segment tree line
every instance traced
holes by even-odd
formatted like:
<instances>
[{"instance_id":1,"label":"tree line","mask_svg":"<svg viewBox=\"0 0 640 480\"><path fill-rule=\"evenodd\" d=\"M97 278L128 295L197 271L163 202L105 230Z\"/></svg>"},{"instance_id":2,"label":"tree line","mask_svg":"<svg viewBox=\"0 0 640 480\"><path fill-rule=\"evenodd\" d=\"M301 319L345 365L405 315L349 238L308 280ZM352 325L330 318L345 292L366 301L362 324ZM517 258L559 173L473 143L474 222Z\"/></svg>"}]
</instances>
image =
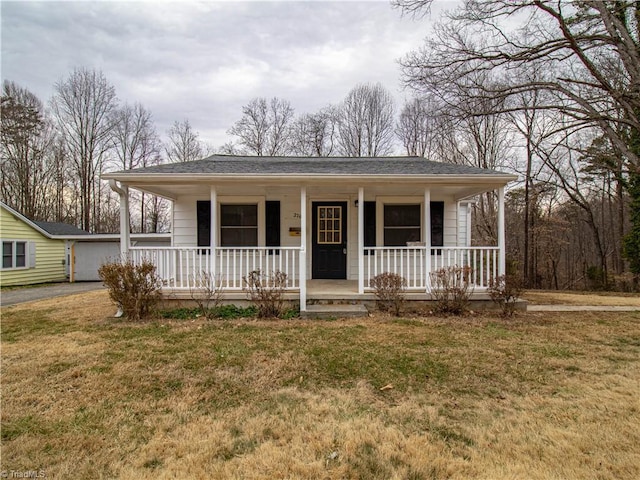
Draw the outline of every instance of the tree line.
<instances>
[{"instance_id":1,"label":"tree line","mask_svg":"<svg viewBox=\"0 0 640 480\"><path fill-rule=\"evenodd\" d=\"M34 220L57 221L74 224L87 231L97 233L117 231L119 224L118 200L106 183L100 180L100 173L110 170L124 170L166 163L198 160L214 153L250 155L351 156L383 156L394 150L394 107L391 94L380 84L355 86L340 105L326 107L318 112L296 116L292 105L284 99L255 98L242 108L242 117L227 130L235 140L217 148L204 143L188 119L174 122L163 142L154 124L151 112L139 103L131 104L120 102L113 87L102 72L78 67L68 77L54 84L54 95L46 104L26 88L8 80L4 80L1 101L1 166L0 193L3 201ZM132 230L136 232L158 232L169 228L167 202L149 194L131 192Z\"/></svg>"},{"instance_id":2,"label":"tree line","mask_svg":"<svg viewBox=\"0 0 640 480\"><path fill-rule=\"evenodd\" d=\"M425 44L401 60L403 83L428 104L430 113L441 111L443 115L427 115L424 122L438 125L416 145L426 145L426 156L435 158L442 152L455 162L473 157L481 167L503 159L512 159L512 169L521 175L522 185L510 190L508 198L508 251L512 266L517 269L527 286L553 288L608 288L639 289L640 261L640 5L637 1L614 0L486 0L482 2L467 0L458 8L442 15ZM393 0L396 8L418 19L429 13L433 0ZM494 236L480 211L475 229L478 240ZM452 124L462 128L455 133L445 126ZM490 205L484 210L492 217Z\"/></svg>"},{"instance_id":3,"label":"tree line","mask_svg":"<svg viewBox=\"0 0 640 480\"><path fill-rule=\"evenodd\" d=\"M509 263L529 288L637 288L640 271L640 5L630 1L571 1L489 0L464 2L460 8L441 17L427 43L401 60L402 80L413 95L397 110L390 92L379 84L356 85L339 104L298 115L286 99L257 97L248 102L227 132L234 140L218 148L205 145L187 120L176 122L161 142L149 111L140 105L119 105L114 89L100 72L77 68L66 80L58 82L48 108L27 89L5 81L2 99L2 200L35 219L70 221L90 231L115 231L118 219L117 201L97 175L107 168L128 169L166 162L191 161L215 153L267 156L385 156L399 151L433 160L517 172L522 180L507 193L507 244ZM139 194L132 199L134 231L157 231L168 228L167 204L156 198ZM472 242L482 246L496 241L496 198L493 192L476 198ZM431 6L430 0L396 0L397 8L419 19ZM510 18L525 19L514 28Z\"/></svg>"}]
</instances>

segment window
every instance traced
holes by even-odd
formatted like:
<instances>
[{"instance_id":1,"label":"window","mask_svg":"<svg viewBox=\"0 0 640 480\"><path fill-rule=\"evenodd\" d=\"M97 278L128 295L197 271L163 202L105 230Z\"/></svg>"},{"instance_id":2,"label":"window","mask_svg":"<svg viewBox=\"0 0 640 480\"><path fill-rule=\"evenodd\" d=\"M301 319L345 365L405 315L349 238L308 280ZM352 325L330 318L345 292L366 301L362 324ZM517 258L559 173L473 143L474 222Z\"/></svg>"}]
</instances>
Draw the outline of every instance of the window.
<instances>
[{"instance_id":1,"label":"window","mask_svg":"<svg viewBox=\"0 0 640 480\"><path fill-rule=\"evenodd\" d=\"M2 268L13 268L13 250L14 242L3 242L3 259Z\"/></svg>"},{"instance_id":2,"label":"window","mask_svg":"<svg viewBox=\"0 0 640 480\"><path fill-rule=\"evenodd\" d=\"M2 241L2 269L26 268L27 266L28 242L24 241Z\"/></svg>"},{"instance_id":3,"label":"window","mask_svg":"<svg viewBox=\"0 0 640 480\"><path fill-rule=\"evenodd\" d=\"M22 268L26 267L26 242L16 242L15 245L15 264L14 264L16 268Z\"/></svg>"},{"instance_id":4,"label":"window","mask_svg":"<svg viewBox=\"0 0 640 480\"><path fill-rule=\"evenodd\" d=\"M384 246L406 246L408 242L419 242L421 239L421 208L420 204L412 205L406 205L386 204L384 207Z\"/></svg>"},{"instance_id":5,"label":"window","mask_svg":"<svg viewBox=\"0 0 640 480\"><path fill-rule=\"evenodd\" d=\"M318 211L317 244L342 244L342 206L317 206Z\"/></svg>"},{"instance_id":6,"label":"window","mask_svg":"<svg viewBox=\"0 0 640 480\"><path fill-rule=\"evenodd\" d=\"M220 204L220 245L224 247L249 247L258 245L258 204Z\"/></svg>"},{"instance_id":7,"label":"window","mask_svg":"<svg viewBox=\"0 0 640 480\"><path fill-rule=\"evenodd\" d=\"M420 204L410 205L404 205L388 204L384 206L384 246L406 246L408 242L421 242L421 237L422 214ZM444 246L444 202L430 202L431 232L431 246ZM367 246L367 235L365 230L365 246ZM367 216L367 211L365 208L365 219Z\"/></svg>"}]
</instances>

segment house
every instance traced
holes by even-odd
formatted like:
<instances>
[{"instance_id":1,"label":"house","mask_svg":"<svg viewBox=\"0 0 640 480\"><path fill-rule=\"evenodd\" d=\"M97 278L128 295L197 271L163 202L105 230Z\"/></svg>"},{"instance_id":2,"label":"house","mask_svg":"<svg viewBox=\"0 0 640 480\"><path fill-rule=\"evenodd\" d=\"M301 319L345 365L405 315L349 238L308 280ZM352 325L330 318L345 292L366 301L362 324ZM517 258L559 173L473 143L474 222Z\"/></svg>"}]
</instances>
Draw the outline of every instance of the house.
<instances>
[{"instance_id":1,"label":"house","mask_svg":"<svg viewBox=\"0 0 640 480\"><path fill-rule=\"evenodd\" d=\"M33 221L0 201L0 237L2 244L3 262L0 271L0 286L12 286L51 282L99 281L98 270L101 264L111 259L120 257L120 234L92 234L67 223L55 222ZM131 246L168 246L170 242L170 234L145 233L147 234L130 234Z\"/></svg>"},{"instance_id":2,"label":"house","mask_svg":"<svg viewBox=\"0 0 640 480\"><path fill-rule=\"evenodd\" d=\"M446 266L470 266L476 292L487 288L489 280L505 271L504 218L504 187L516 176L496 171L430 161L420 157L343 158L267 157L215 155L198 161L162 165L104 174L121 199L121 254L130 256L136 262L146 258L154 262L164 285L163 293L176 297L197 287L194 281L200 272L213 275L227 294L242 293L243 279L252 269L268 273L278 270L287 273L287 292L299 299L302 312L310 301L321 299L371 299L370 279L383 272L394 272L404 277L412 298L430 299L430 272ZM133 247L128 238L128 192L130 188L162 196L173 201L171 246L160 248ZM468 203L475 195L496 190L498 199L498 241L496 245L470 246Z\"/></svg>"},{"instance_id":3,"label":"house","mask_svg":"<svg viewBox=\"0 0 640 480\"><path fill-rule=\"evenodd\" d=\"M65 235L87 235L89 233L67 224L54 222L35 222L0 201L0 239L2 243L2 266L0 270L0 286L24 285L48 282L59 282L67 280L69 263Z\"/></svg>"}]
</instances>

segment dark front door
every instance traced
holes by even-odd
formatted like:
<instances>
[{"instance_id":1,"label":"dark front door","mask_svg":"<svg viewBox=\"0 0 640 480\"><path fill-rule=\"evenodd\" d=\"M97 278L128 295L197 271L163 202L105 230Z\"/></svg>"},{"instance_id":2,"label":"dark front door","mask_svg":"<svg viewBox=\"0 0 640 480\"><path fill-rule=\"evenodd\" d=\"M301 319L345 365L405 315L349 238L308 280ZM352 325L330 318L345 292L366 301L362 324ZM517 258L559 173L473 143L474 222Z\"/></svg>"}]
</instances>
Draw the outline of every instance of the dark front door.
<instances>
[{"instance_id":1,"label":"dark front door","mask_svg":"<svg viewBox=\"0 0 640 480\"><path fill-rule=\"evenodd\" d=\"M347 202L312 202L313 235L312 242L312 279L346 279L347 255Z\"/></svg>"}]
</instances>

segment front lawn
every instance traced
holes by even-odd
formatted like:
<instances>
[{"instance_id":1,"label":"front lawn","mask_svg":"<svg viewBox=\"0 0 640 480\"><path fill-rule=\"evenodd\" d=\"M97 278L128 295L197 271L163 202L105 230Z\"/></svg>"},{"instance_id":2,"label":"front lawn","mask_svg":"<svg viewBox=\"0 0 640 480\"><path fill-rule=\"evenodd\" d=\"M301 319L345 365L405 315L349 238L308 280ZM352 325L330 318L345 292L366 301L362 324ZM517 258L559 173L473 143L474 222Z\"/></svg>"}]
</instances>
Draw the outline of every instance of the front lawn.
<instances>
[{"instance_id":1,"label":"front lawn","mask_svg":"<svg viewBox=\"0 0 640 480\"><path fill-rule=\"evenodd\" d=\"M44 471L48 478L345 478L380 479L487 478L565 478L640 479L640 313L600 313L522 314L511 321L489 316L460 319L371 317L367 319L338 321L162 320L132 324L108 317L114 312L104 290L2 309L2 445L0 471Z\"/></svg>"}]
</instances>

